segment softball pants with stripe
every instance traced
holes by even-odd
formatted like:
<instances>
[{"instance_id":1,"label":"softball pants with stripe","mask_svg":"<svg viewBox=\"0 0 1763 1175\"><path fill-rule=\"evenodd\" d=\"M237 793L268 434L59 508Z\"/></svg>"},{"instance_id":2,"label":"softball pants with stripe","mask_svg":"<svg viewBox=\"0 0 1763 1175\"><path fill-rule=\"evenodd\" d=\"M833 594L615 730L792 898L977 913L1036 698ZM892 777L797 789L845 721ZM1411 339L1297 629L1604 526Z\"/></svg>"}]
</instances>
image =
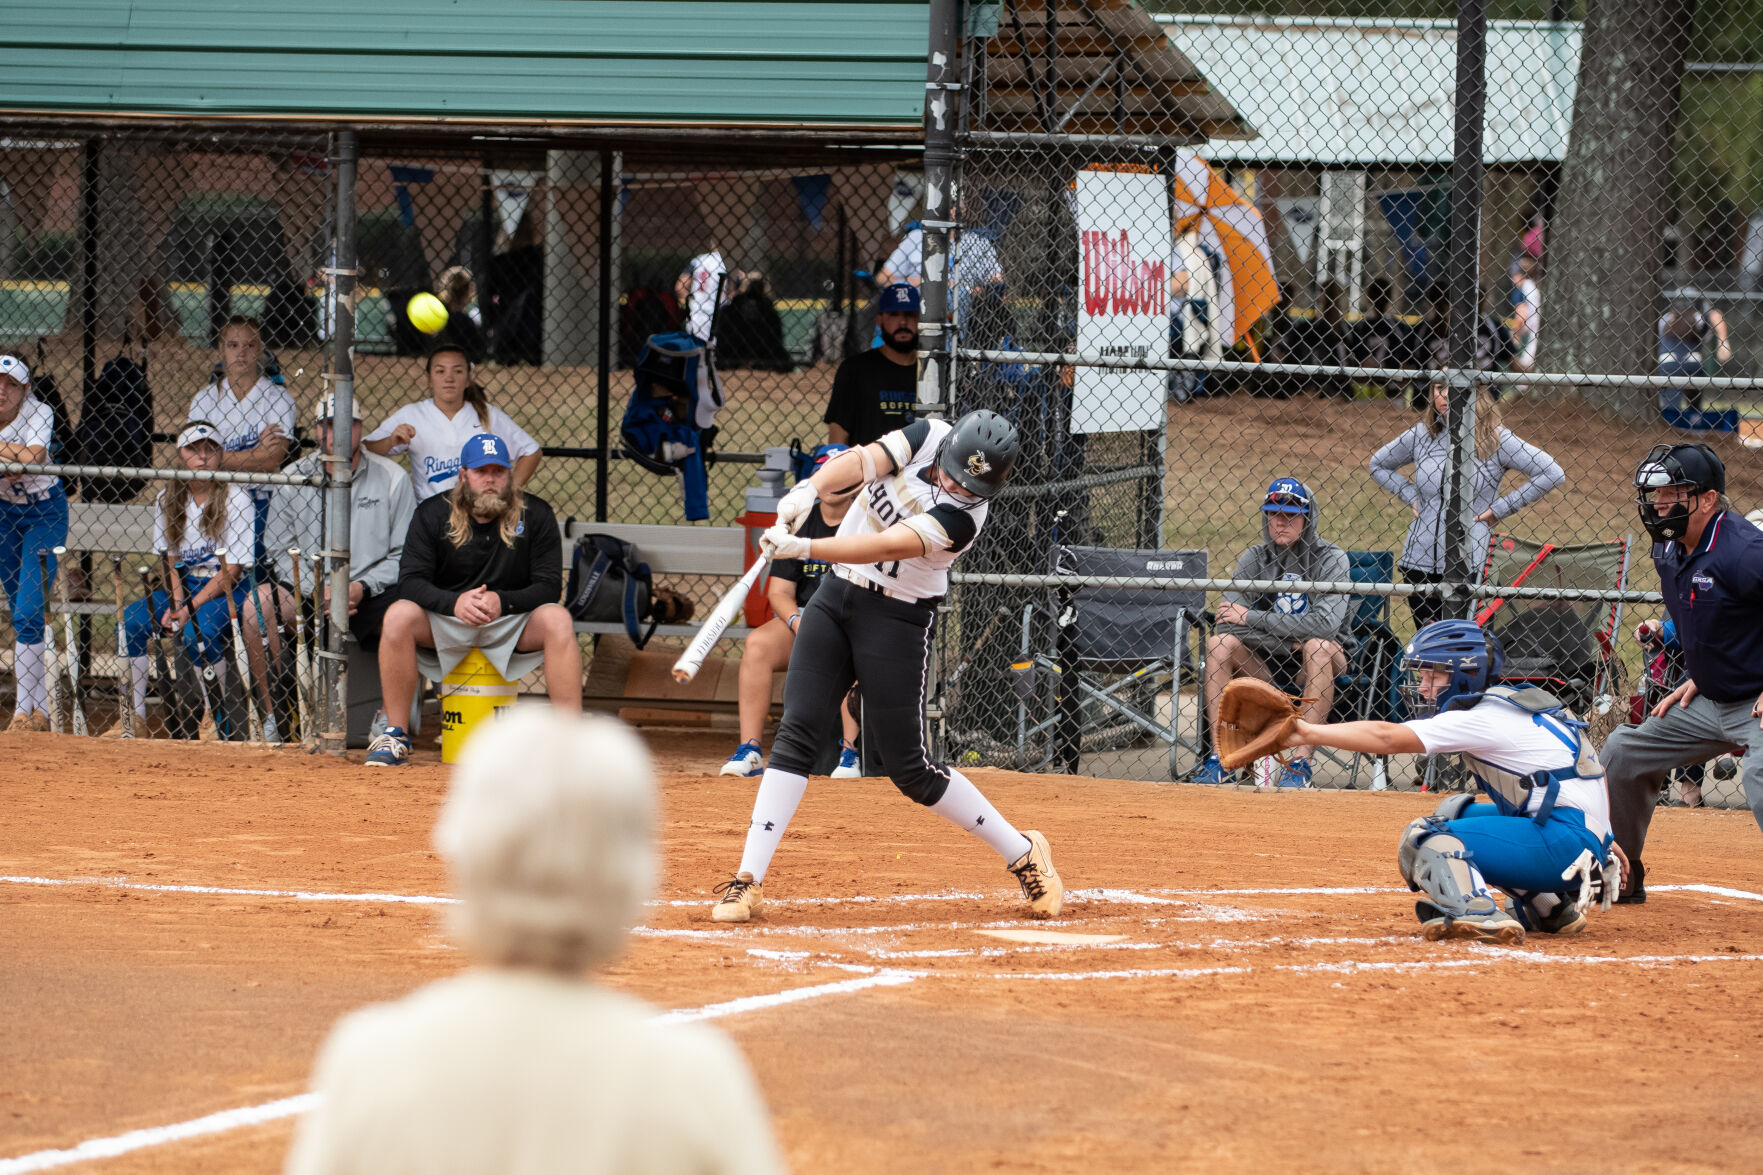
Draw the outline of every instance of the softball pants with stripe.
<instances>
[{"instance_id":1,"label":"softball pants with stripe","mask_svg":"<svg viewBox=\"0 0 1763 1175\"><path fill-rule=\"evenodd\" d=\"M861 682L865 737L872 740L887 773L902 793L923 806L935 805L950 783L947 768L930 760L925 737L925 704L936 613L932 606L904 602L862 589L835 575L826 575L802 614L786 678L783 716L769 762L770 768L807 776L820 749L839 738L839 705L854 681Z\"/></svg>"}]
</instances>

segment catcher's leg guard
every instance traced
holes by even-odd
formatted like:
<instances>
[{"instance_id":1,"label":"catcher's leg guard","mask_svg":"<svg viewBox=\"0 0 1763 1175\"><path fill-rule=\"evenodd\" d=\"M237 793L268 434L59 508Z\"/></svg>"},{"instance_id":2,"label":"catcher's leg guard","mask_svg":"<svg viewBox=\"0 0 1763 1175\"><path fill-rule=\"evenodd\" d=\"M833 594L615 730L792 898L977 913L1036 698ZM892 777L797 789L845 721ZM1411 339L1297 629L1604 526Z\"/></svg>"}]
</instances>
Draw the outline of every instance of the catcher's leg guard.
<instances>
[{"instance_id":1,"label":"catcher's leg guard","mask_svg":"<svg viewBox=\"0 0 1763 1175\"><path fill-rule=\"evenodd\" d=\"M1523 942L1525 928L1489 894L1462 841L1450 832L1446 821L1435 815L1411 822L1404 831L1398 848L1398 865L1411 889L1423 893L1426 899L1415 906L1425 937L1432 941L1444 938L1473 938L1504 943Z\"/></svg>"}]
</instances>

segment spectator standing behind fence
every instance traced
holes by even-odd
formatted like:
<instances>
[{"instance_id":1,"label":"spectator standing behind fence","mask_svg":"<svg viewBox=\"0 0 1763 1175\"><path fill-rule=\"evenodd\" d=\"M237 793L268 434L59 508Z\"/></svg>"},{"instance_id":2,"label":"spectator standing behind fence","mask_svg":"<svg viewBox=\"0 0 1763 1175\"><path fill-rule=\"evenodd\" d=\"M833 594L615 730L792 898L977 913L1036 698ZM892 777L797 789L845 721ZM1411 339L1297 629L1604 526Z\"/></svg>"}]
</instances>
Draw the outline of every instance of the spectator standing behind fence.
<instances>
[{"instance_id":1,"label":"spectator standing behind fence","mask_svg":"<svg viewBox=\"0 0 1763 1175\"><path fill-rule=\"evenodd\" d=\"M416 501L409 479L396 463L363 450L360 408L356 400L351 437L351 502L349 532L349 631L364 650L376 651L385 614L396 597L400 560ZM241 616L254 675L265 695L266 735L273 743L273 707L268 705L264 650L258 630L257 614L279 618L268 631L269 657L280 664L282 628L294 625L297 605L291 589L296 580L288 549L299 548L302 560L331 547L325 536L327 516L322 492L317 487L287 487L273 501L265 538L273 577L258 588L258 606L243 610ZM333 438L334 395L329 392L319 401L314 418L320 450L289 466L289 473L312 477L322 472ZM328 605L329 581L322 590ZM309 562L301 576L311 576ZM300 586L309 588L309 577Z\"/></svg>"},{"instance_id":2,"label":"spectator standing behind fence","mask_svg":"<svg viewBox=\"0 0 1763 1175\"><path fill-rule=\"evenodd\" d=\"M172 579L148 598L136 600L123 610L124 654L132 660L133 705L138 731L145 732L149 636L156 627L181 636L190 666L196 666L210 716L202 722L202 738L213 738L212 716L220 704L223 685L229 668L224 653L229 623L226 593L232 591L235 611L249 602L241 578L250 557L253 523L252 500L248 486L205 481L170 481L158 496L152 550L169 557ZM177 437L180 456L187 470L208 472L222 467L221 431L207 421L193 421ZM121 719L103 737L123 737Z\"/></svg>"},{"instance_id":3,"label":"spectator standing behind fence","mask_svg":"<svg viewBox=\"0 0 1763 1175\"><path fill-rule=\"evenodd\" d=\"M442 679L476 647L505 679L514 682L543 663L548 694L554 707L579 711L581 704L581 656L570 613L558 603L562 587L560 531L550 505L513 484L508 446L501 437L485 433L468 439L461 452L462 474L449 494L420 503L413 516L401 560L398 595L384 617L378 658L384 708L388 720L406 721L416 692L420 646L425 674L432 679ZM403 727L391 725L369 745L368 766L401 766L407 761L411 743Z\"/></svg>"},{"instance_id":4,"label":"spectator standing behind fence","mask_svg":"<svg viewBox=\"0 0 1763 1175\"><path fill-rule=\"evenodd\" d=\"M431 350L425 366L430 398L402 406L364 439L365 448L378 456L393 457L408 452L412 480L417 503L451 490L458 479L462 447L469 438L482 432L497 435L509 443L514 459L513 476L515 488L523 488L535 473L542 456L539 444L499 408L490 405L483 389L473 381L473 364L464 349L452 343L444 343Z\"/></svg>"},{"instance_id":5,"label":"spectator standing behind fence","mask_svg":"<svg viewBox=\"0 0 1763 1175\"><path fill-rule=\"evenodd\" d=\"M729 271L721 251L714 247L694 257L676 281L675 290L676 302L686 310L686 330L701 340L710 341L718 304L719 284L721 302L726 303L735 295L736 278Z\"/></svg>"},{"instance_id":6,"label":"spectator standing behind fence","mask_svg":"<svg viewBox=\"0 0 1763 1175\"><path fill-rule=\"evenodd\" d=\"M1227 591L1217 609L1215 634L1207 641L1205 681L1209 725L1216 726L1219 700L1230 679L1247 674L1278 685L1281 678L1295 679L1303 696L1313 699L1303 711L1311 722L1325 722L1332 704L1335 677L1345 669L1348 634L1347 595ZM1247 549L1238 560L1232 578L1242 581L1287 581L1347 582L1352 577L1347 552L1319 537L1317 503L1307 485L1292 477L1279 477L1270 484L1260 509L1264 542ZM1301 747L1275 782L1278 787L1309 787L1313 775L1308 747ZM1215 751L1201 766L1193 781L1218 785L1229 780Z\"/></svg>"},{"instance_id":7,"label":"spectator standing behind fence","mask_svg":"<svg viewBox=\"0 0 1763 1175\"><path fill-rule=\"evenodd\" d=\"M1650 450L1633 475L1637 506L1643 526L1654 541L1652 554L1666 608L1682 650L1686 679L1654 707L1642 723L1614 730L1603 749L1615 839L1632 864L1623 902L1645 902L1643 850L1650 821L1666 776L1677 767L1702 763L1724 753L1739 755L1745 799L1763 828L1763 533L1730 508L1723 464L1709 447L1699 444L1661 445ZM1636 630L1642 640L1657 634L1654 621Z\"/></svg>"},{"instance_id":8,"label":"spectator standing behind fence","mask_svg":"<svg viewBox=\"0 0 1763 1175\"><path fill-rule=\"evenodd\" d=\"M720 769L724 776L759 777L763 772L760 740L771 704L773 675L787 669L804 608L832 565L820 559L777 559L771 565L766 595L774 614L766 623L749 633L740 661L738 703L741 743ZM815 502L798 534L809 540L834 537L854 498L856 485L841 493L829 493ZM855 745L858 729L847 704L841 704L842 740L838 762L831 774L831 778L855 778L861 773ZM804 480L836 454L849 450L846 445L830 444L817 447L797 480Z\"/></svg>"},{"instance_id":9,"label":"spectator standing behind fence","mask_svg":"<svg viewBox=\"0 0 1763 1175\"><path fill-rule=\"evenodd\" d=\"M1536 259L1527 253L1521 255L1514 261L1511 271L1512 289L1510 298L1513 316L1511 335L1512 354L1510 364L1511 371L1528 373L1535 370L1538 347L1541 295L1535 276L1537 265Z\"/></svg>"},{"instance_id":10,"label":"spectator standing behind fence","mask_svg":"<svg viewBox=\"0 0 1763 1175\"><path fill-rule=\"evenodd\" d=\"M1709 343L1714 343L1714 357L1720 365L1733 358L1724 314L1707 303L1683 299L1674 304L1659 320L1657 331L1657 375L1676 377L1698 377L1710 374L1707 358ZM1701 388L1667 388L1659 390L1661 411L1700 410L1702 403Z\"/></svg>"},{"instance_id":11,"label":"spectator standing behind fence","mask_svg":"<svg viewBox=\"0 0 1763 1175\"><path fill-rule=\"evenodd\" d=\"M208 422L218 429L223 451L219 468L229 471L274 473L282 466L297 428L297 411L292 395L261 372L264 354L260 327L254 319L233 317L222 327L218 341L221 375L191 399L187 420ZM261 567L265 564L263 540L273 488L264 484L247 486L253 510L253 561Z\"/></svg>"},{"instance_id":12,"label":"spectator standing behind fence","mask_svg":"<svg viewBox=\"0 0 1763 1175\"><path fill-rule=\"evenodd\" d=\"M921 302L919 289L902 282L884 287L877 296L877 325L882 338L880 345L844 359L835 372L830 398L823 420L828 426L828 439L833 444L857 446L876 442L885 434L905 427L916 419L918 327Z\"/></svg>"},{"instance_id":13,"label":"spectator standing behind fence","mask_svg":"<svg viewBox=\"0 0 1763 1175\"><path fill-rule=\"evenodd\" d=\"M1433 384L1423 420L1375 452L1368 466L1377 483L1409 505L1413 515L1398 563L1408 584L1442 583L1447 562L1444 531L1449 492L1450 440L1446 427L1448 388L1442 381ZM1546 451L1527 443L1502 426L1500 407L1486 388L1478 387L1475 402L1475 456L1468 557L1472 575L1478 573L1488 551L1492 524L1508 518L1562 484L1565 473ZM1446 608L1439 596L1408 597L1417 630L1444 618ZM1502 497L1499 489L1508 471L1521 473L1527 480ZM1399 471L1413 465L1411 478Z\"/></svg>"},{"instance_id":14,"label":"spectator standing behind fence","mask_svg":"<svg viewBox=\"0 0 1763 1175\"><path fill-rule=\"evenodd\" d=\"M339 1023L323 1047L312 1081L319 1105L300 1123L285 1169L290 1174L550 1175L566 1171L592 1175L774 1175L782 1170L763 1102L744 1058L724 1035L705 1025L678 1022L590 977L619 954L657 883L656 798L651 758L637 737L612 719L563 714L541 707L518 707L474 736L454 773L434 837L459 904L451 909L451 932L475 965L399 1000L354 1012Z\"/></svg>"},{"instance_id":15,"label":"spectator standing behind fence","mask_svg":"<svg viewBox=\"0 0 1763 1175\"><path fill-rule=\"evenodd\" d=\"M59 478L44 475L0 474L0 583L6 594L15 632L15 704L8 731L45 731L50 728L46 699L44 631L47 614L38 552L66 544L69 508ZM51 408L31 394L29 365L12 355L0 355L0 461L48 463L52 444L53 416ZM56 572L51 554L51 578Z\"/></svg>"}]
</instances>

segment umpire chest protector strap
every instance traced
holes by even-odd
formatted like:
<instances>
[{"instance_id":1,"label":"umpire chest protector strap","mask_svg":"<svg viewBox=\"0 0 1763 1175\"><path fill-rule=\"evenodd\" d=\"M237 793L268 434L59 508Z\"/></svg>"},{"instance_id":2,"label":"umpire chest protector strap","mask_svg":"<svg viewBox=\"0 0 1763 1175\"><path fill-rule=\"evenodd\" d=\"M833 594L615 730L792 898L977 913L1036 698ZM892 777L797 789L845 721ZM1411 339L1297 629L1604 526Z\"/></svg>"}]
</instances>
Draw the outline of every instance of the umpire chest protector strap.
<instances>
[{"instance_id":1,"label":"umpire chest protector strap","mask_svg":"<svg viewBox=\"0 0 1763 1175\"><path fill-rule=\"evenodd\" d=\"M1465 753L1462 758L1484 792L1491 798L1502 815L1522 815L1535 788L1544 788L1542 800L1533 818L1539 825L1547 822L1554 810L1562 781L1577 778L1600 778L1605 774L1594 749L1583 738L1584 723L1568 715L1565 705L1550 692L1530 686L1520 689L1495 685L1478 695L1467 695L1453 700L1449 709L1469 709L1488 699L1507 705L1529 716L1533 723L1553 736L1575 757L1572 766L1521 775L1490 761Z\"/></svg>"}]
</instances>

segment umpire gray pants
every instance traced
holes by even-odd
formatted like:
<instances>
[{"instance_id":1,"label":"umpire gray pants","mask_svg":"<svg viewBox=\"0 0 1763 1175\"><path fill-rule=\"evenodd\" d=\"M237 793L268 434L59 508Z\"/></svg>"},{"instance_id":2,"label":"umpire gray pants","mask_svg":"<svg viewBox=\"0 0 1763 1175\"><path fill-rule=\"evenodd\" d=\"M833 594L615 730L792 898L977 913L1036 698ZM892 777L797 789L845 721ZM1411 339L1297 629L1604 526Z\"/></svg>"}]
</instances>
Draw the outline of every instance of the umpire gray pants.
<instances>
[{"instance_id":1,"label":"umpire gray pants","mask_svg":"<svg viewBox=\"0 0 1763 1175\"><path fill-rule=\"evenodd\" d=\"M1763 829L1763 728L1752 714L1752 699L1720 704L1698 694L1687 707L1672 706L1663 716L1648 716L1640 725L1620 727L1609 736L1600 756L1606 771L1614 839L1633 860L1640 858L1647 829L1666 775L1677 767L1706 761L1726 752L1741 756L1741 772L1746 801Z\"/></svg>"}]
</instances>

